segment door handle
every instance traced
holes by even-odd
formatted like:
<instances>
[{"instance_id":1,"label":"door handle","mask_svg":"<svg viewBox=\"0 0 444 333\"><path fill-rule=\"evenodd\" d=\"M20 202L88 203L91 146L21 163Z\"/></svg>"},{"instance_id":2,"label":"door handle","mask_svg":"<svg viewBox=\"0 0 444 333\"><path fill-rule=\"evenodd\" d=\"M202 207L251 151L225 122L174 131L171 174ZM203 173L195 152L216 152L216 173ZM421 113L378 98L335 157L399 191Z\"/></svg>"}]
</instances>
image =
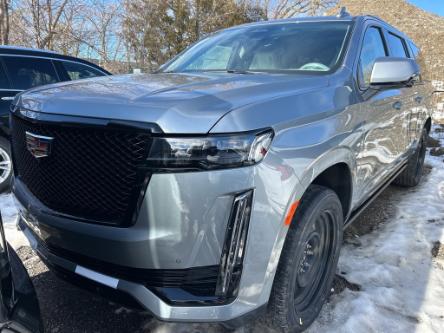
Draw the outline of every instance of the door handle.
<instances>
[{"instance_id":1,"label":"door handle","mask_svg":"<svg viewBox=\"0 0 444 333\"><path fill-rule=\"evenodd\" d=\"M398 101L394 103L392 104L394 105L392 105L394 109L399 110L401 110L403 104L401 103L403 102Z\"/></svg>"},{"instance_id":2,"label":"door handle","mask_svg":"<svg viewBox=\"0 0 444 333\"><path fill-rule=\"evenodd\" d=\"M416 98L415 96L415 101L419 104L422 102L423 98L422 96L417 96Z\"/></svg>"},{"instance_id":3,"label":"door handle","mask_svg":"<svg viewBox=\"0 0 444 333\"><path fill-rule=\"evenodd\" d=\"M10 101L14 100L15 97L11 96L7 97L2 97L1 100L6 101Z\"/></svg>"}]
</instances>

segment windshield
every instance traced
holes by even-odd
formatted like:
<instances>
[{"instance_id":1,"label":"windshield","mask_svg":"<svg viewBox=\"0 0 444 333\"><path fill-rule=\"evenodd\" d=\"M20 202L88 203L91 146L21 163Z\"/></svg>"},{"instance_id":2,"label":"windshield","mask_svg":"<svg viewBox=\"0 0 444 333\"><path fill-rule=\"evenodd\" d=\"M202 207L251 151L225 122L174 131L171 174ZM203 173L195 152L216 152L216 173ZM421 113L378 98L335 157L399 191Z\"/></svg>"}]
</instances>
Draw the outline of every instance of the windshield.
<instances>
[{"instance_id":1,"label":"windshield","mask_svg":"<svg viewBox=\"0 0 444 333\"><path fill-rule=\"evenodd\" d=\"M320 72L328 72L334 70L339 64L351 26L351 22L287 22L243 27L222 31L198 42L163 67L162 72L216 71L273 72L311 71Z\"/></svg>"}]
</instances>

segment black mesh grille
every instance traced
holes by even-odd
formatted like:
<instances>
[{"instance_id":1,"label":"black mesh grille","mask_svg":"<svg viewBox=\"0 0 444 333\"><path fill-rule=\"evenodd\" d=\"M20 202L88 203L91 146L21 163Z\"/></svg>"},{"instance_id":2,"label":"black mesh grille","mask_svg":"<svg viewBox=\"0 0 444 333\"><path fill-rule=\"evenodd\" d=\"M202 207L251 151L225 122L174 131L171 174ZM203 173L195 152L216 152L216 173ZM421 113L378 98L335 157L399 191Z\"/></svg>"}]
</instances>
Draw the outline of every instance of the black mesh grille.
<instances>
[{"instance_id":1,"label":"black mesh grille","mask_svg":"<svg viewBox=\"0 0 444 333\"><path fill-rule=\"evenodd\" d=\"M149 134L126 130L101 128L97 127L84 127L51 125L29 122L17 117L12 117L12 136L14 165L16 174L28 188L44 205L57 212L99 222L122 225L129 224L133 215L144 179L148 175L143 170L143 164L148 152L151 140ZM26 144L26 131L39 135L54 137L49 157L36 159L28 150Z\"/></svg>"}]
</instances>

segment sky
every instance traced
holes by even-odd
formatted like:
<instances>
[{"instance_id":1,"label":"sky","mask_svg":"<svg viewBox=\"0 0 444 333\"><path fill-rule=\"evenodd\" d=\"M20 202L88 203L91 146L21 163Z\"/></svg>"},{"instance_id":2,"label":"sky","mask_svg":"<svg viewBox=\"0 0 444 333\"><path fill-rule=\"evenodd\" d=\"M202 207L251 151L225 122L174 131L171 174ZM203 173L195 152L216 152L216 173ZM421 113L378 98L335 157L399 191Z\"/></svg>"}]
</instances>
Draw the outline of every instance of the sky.
<instances>
[{"instance_id":1,"label":"sky","mask_svg":"<svg viewBox=\"0 0 444 333\"><path fill-rule=\"evenodd\" d=\"M444 1L442 0L409 0L407 1L425 10L439 15L444 16Z\"/></svg>"}]
</instances>

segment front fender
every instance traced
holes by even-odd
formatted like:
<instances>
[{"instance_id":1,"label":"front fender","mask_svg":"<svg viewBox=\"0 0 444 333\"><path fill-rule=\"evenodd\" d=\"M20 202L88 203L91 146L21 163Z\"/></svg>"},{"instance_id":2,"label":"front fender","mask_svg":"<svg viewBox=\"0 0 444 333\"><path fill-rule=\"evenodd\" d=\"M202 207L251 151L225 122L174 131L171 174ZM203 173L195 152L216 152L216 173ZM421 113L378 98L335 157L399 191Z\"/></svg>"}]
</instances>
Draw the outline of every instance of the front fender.
<instances>
[{"instance_id":1,"label":"front fender","mask_svg":"<svg viewBox=\"0 0 444 333\"><path fill-rule=\"evenodd\" d=\"M346 164L349 170L352 177L351 181L354 189L356 184L356 162L355 153L348 147L343 146L341 147L335 147L335 148L325 152L315 159L301 172L300 177L301 186L304 188L304 192L313 182L316 178L329 168L341 163Z\"/></svg>"},{"instance_id":2,"label":"front fender","mask_svg":"<svg viewBox=\"0 0 444 333\"><path fill-rule=\"evenodd\" d=\"M277 144L272 148L263 163L255 167L254 178L255 196L248 237L244 271L250 273L244 275L241 281L240 295L241 299L260 304L265 304L268 300L273 284L274 278L289 227L284 221L290 210L292 203L300 199L314 179L329 167L338 163L346 163L354 175L356 168L352 150L344 146L338 146L317 155L317 148L325 150L325 146L331 146L332 142L328 140L320 144L306 149L300 149L297 153L293 149L281 150ZM347 139L338 137L332 140L345 140ZM311 158L307 158L310 154L314 154Z\"/></svg>"}]
</instances>

